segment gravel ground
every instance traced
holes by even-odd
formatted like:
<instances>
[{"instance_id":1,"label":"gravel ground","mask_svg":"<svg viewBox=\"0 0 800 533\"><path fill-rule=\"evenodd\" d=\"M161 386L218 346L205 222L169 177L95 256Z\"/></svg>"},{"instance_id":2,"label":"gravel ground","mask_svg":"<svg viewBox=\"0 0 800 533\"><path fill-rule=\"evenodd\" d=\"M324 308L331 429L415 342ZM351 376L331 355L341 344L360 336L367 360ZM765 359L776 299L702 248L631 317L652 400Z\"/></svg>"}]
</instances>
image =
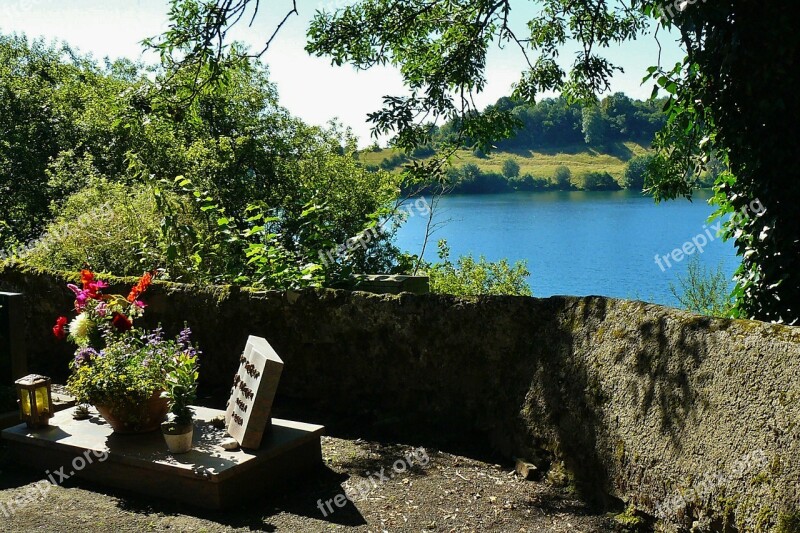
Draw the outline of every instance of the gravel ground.
<instances>
[{"instance_id":1,"label":"gravel ground","mask_svg":"<svg viewBox=\"0 0 800 533\"><path fill-rule=\"evenodd\" d=\"M172 502L155 500L136 495L114 492L84 483L67 481L63 487L53 487L45 497L29 503L9 518L0 510L0 532L112 532L174 531L187 532L255 531L306 532L346 531L375 533L401 531L428 532L496 531L509 532L596 532L619 531L610 516L590 514L585 505L565 490L543 483L523 480L514 473L511 465L496 465L435 450L365 441L322 437L325 468L276 494L264 496L243 508L224 512L208 512ZM0 505L29 492L45 474L18 469L5 458L5 446L0 444ZM354 504L339 496L338 503L347 502L342 508L336 506L336 495L351 494Z\"/></svg>"}]
</instances>

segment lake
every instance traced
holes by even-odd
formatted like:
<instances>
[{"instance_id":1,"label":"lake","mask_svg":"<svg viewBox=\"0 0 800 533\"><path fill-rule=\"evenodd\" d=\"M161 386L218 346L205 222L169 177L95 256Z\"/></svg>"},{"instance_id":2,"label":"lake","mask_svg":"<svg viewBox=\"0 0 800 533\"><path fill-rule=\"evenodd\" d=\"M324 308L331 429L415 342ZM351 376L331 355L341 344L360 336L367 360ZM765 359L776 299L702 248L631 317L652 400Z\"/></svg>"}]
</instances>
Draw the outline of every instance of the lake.
<instances>
[{"instance_id":1,"label":"lake","mask_svg":"<svg viewBox=\"0 0 800 533\"><path fill-rule=\"evenodd\" d=\"M526 260L531 274L528 281L535 296L568 295L600 295L639 299L673 306L678 304L669 289L670 282L677 283L677 276L686 274L689 257L676 262L670 253L693 239L703 248L703 253L693 252L707 268L715 270L720 264L730 278L739 264L732 241L724 242L718 238L707 219L715 209L707 203L710 191L699 191L692 202L683 199L655 204L652 199L629 191L607 192L580 192L576 191L445 196L441 199L435 212L435 222L441 225L433 234L424 258L437 260L437 240L447 239L453 260L463 254L483 255L488 259ZM427 218L411 208L413 214L398 232L397 243L404 251L419 254L424 235ZM669 256L658 265L655 255Z\"/></svg>"}]
</instances>

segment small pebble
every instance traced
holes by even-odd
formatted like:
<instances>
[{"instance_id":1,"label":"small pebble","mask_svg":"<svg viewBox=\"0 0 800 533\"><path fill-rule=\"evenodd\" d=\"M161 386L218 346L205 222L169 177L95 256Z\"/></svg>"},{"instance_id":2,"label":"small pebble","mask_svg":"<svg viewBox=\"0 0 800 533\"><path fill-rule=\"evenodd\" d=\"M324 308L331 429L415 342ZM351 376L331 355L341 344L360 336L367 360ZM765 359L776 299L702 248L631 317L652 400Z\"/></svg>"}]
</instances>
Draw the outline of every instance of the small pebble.
<instances>
[{"instance_id":1,"label":"small pebble","mask_svg":"<svg viewBox=\"0 0 800 533\"><path fill-rule=\"evenodd\" d=\"M228 438L221 441L220 444L221 447L226 450L234 450L238 449L240 445L239 442L232 438Z\"/></svg>"}]
</instances>

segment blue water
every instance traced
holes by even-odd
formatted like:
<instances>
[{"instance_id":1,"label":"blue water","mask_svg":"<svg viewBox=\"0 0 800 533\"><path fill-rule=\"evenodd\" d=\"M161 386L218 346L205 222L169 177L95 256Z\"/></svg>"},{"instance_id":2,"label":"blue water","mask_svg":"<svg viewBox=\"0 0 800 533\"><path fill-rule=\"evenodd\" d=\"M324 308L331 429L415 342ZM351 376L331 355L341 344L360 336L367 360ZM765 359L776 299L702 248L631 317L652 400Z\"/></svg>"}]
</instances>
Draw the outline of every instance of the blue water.
<instances>
[{"instance_id":1,"label":"blue water","mask_svg":"<svg viewBox=\"0 0 800 533\"><path fill-rule=\"evenodd\" d=\"M716 237L707 220L715 208L707 204L708 192L698 192L692 202L684 199L655 204L651 198L627 191L613 192L551 192L445 196L435 211L435 222L438 226L425 253L426 260L437 260L437 240L447 239L453 259L462 254L484 255L488 259L527 260L531 276L528 281L535 296L568 295L604 295L625 298L634 298L669 305L678 305L669 289L670 282L677 283L677 275L685 275L689 257L675 263L672 257L662 261L663 270L655 261L655 255L666 256L701 234L707 243L699 257L705 267L716 270L719 264L730 278L739 264L732 243ZM413 214L398 232L397 243L402 250L419 254L424 236L427 219L412 207Z\"/></svg>"}]
</instances>

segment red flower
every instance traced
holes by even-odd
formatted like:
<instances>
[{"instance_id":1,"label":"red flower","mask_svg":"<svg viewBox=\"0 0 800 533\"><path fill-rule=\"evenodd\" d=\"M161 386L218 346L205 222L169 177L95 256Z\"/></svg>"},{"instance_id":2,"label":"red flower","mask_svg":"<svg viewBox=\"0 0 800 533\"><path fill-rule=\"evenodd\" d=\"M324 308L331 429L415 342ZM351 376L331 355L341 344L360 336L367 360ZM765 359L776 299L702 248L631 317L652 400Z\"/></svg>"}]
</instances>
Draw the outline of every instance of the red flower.
<instances>
[{"instance_id":1,"label":"red flower","mask_svg":"<svg viewBox=\"0 0 800 533\"><path fill-rule=\"evenodd\" d=\"M135 302L142 293L145 292L150 285L152 281L152 275L148 272L143 275L136 285L133 286L126 300L132 303Z\"/></svg>"},{"instance_id":2,"label":"red flower","mask_svg":"<svg viewBox=\"0 0 800 533\"><path fill-rule=\"evenodd\" d=\"M94 281L94 276L93 272L87 269L83 269L81 272L81 282L84 289L89 289L89 284Z\"/></svg>"},{"instance_id":3,"label":"red flower","mask_svg":"<svg viewBox=\"0 0 800 533\"><path fill-rule=\"evenodd\" d=\"M52 330L55 337L59 340L64 340L66 337L65 327L68 321L66 317L61 316L57 320L56 324Z\"/></svg>"},{"instance_id":4,"label":"red flower","mask_svg":"<svg viewBox=\"0 0 800 533\"><path fill-rule=\"evenodd\" d=\"M112 316L112 323L115 328L120 332L124 332L128 331L132 329L132 323L130 319L121 313L115 312Z\"/></svg>"}]
</instances>

